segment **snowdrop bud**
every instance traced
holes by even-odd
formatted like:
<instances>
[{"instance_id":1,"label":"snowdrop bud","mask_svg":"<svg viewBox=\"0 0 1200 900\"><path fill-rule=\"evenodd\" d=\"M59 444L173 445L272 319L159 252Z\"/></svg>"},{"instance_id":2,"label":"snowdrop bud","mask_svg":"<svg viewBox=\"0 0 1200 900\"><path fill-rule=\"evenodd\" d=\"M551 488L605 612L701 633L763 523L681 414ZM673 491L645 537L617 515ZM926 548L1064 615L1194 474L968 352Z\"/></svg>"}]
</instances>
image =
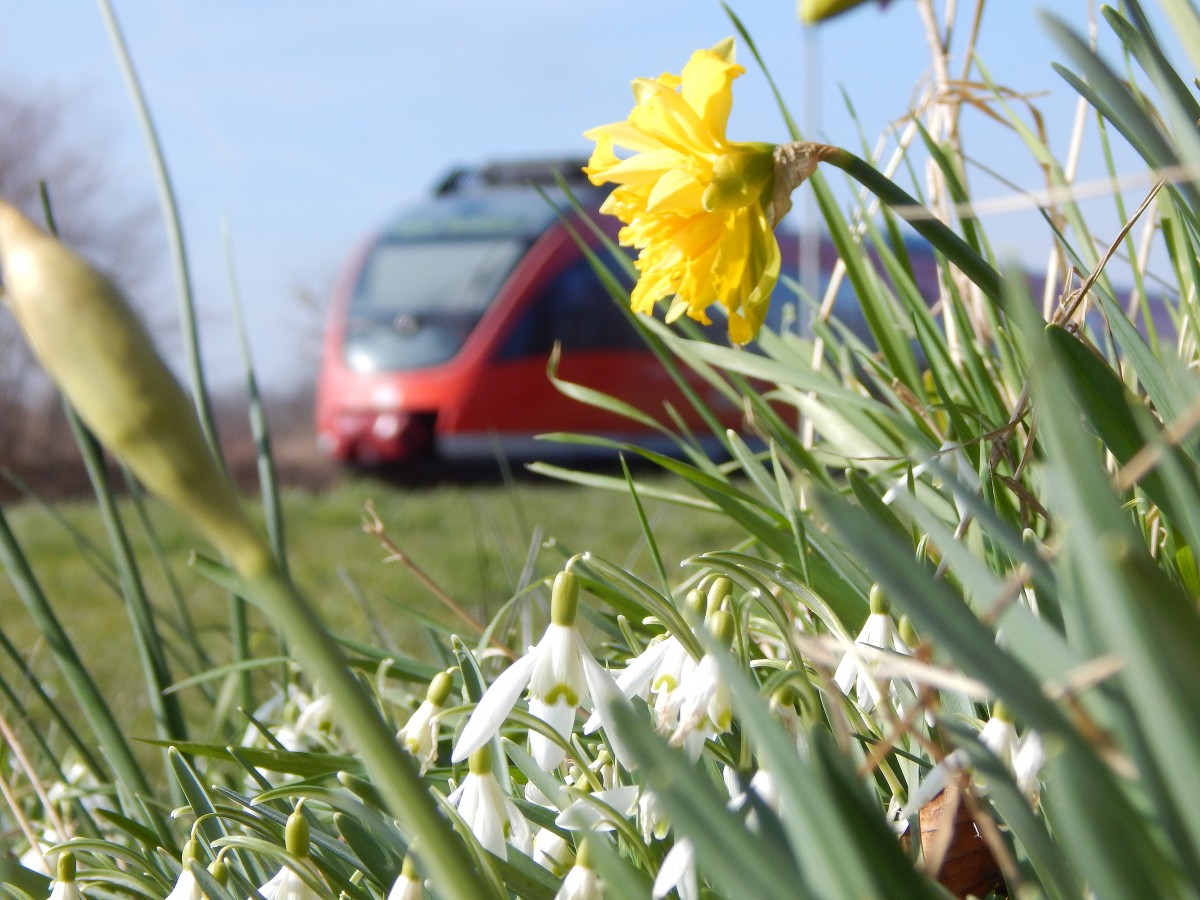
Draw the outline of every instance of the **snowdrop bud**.
<instances>
[{"instance_id":1,"label":"snowdrop bud","mask_svg":"<svg viewBox=\"0 0 1200 900\"><path fill-rule=\"evenodd\" d=\"M572 571L561 571L555 578L552 590L551 613L551 620L553 624L561 626L574 626L578 608L579 593L578 578Z\"/></svg>"},{"instance_id":2,"label":"snowdrop bud","mask_svg":"<svg viewBox=\"0 0 1200 900\"><path fill-rule=\"evenodd\" d=\"M723 606L732 593L732 582L727 577L717 577L710 586L707 594L706 613L710 616Z\"/></svg>"},{"instance_id":3,"label":"snowdrop bud","mask_svg":"<svg viewBox=\"0 0 1200 900\"><path fill-rule=\"evenodd\" d=\"M257 574L270 564L270 554L258 529L249 521L225 472L211 454L190 400L157 353L147 332L116 287L85 260L39 228L13 205L0 199L0 258L7 301L16 321L41 364L100 442L119 458L149 490L183 513L243 574Z\"/></svg>"},{"instance_id":4,"label":"snowdrop bud","mask_svg":"<svg viewBox=\"0 0 1200 900\"><path fill-rule=\"evenodd\" d=\"M289 854L302 859L308 855L310 838L310 826L303 814L299 804L296 809L288 818L285 830L285 846Z\"/></svg>"},{"instance_id":5,"label":"snowdrop bud","mask_svg":"<svg viewBox=\"0 0 1200 900\"><path fill-rule=\"evenodd\" d=\"M694 620L700 620L705 613L707 604L704 593L698 589L692 589L686 594L684 602L684 608L688 618Z\"/></svg>"}]
</instances>

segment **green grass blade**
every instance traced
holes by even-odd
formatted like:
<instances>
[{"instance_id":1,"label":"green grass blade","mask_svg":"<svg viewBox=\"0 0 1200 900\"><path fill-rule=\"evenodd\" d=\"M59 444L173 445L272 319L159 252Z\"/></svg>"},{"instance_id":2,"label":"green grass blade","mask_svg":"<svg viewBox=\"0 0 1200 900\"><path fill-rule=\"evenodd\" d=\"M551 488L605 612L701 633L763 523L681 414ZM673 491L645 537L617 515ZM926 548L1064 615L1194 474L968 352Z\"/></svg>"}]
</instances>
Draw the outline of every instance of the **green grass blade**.
<instances>
[{"instance_id":1,"label":"green grass blade","mask_svg":"<svg viewBox=\"0 0 1200 900\"><path fill-rule=\"evenodd\" d=\"M67 404L67 417L83 458L109 540L145 681L147 699L155 717L156 727L161 737L187 739L187 729L183 712L177 697L169 694L167 690L173 680L156 619L157 615L149 601L127 532L118 510L104 463L103 452L99 444Z\"/></svg>"},{"instance_id":2,"label":"green grass blade","mask_svg":"<svg viewBox=\"0 0 1200 900\"><path fill-rule=\"evenodd\" d=\"M622 740L639 763L639 778L653 789L655 798L670 818L678 834L686 836L695 846L698 865L725 895L786 900L816 896L791 861L777 854L763 855L759 841L727 807L716 786L685 760L682 754L668 747L631 708L621 704L612 704L608 714Z\"/></svg>"},{"instance_id":3,"label":"green grass blade","mask_svg":"<svg viewBox=\"0 0 1200 900\"><path fill-rule=\"evenodd\" d=\"M96 684L85 668L73 644L41 589L1 511L0 513L0 561L24 605L53 652L55 660L116 775L133 794L150 794L150 789L139 762L135 758L111 709L98 691Z\"/></svg>"}]
</instances>

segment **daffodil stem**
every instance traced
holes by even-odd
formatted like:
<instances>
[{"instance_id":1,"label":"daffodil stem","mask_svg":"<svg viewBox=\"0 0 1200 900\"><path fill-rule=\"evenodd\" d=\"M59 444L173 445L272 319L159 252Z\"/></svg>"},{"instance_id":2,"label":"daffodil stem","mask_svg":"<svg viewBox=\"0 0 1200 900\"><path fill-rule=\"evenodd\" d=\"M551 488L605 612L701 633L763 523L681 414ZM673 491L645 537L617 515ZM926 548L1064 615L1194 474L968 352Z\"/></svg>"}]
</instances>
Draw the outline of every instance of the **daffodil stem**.
<instances>
[{"instance_id":1,"label":"daffodil stem","mask_svg":"<svg viewBox=\"0 0 1200 900\"><path fill-rule=\"evenodd\" d=\"M467 900L491 896L486 884L477 877L475 866L446 819L440 815L411 758L397 744L395 736L349 668L341 651L301 592L273 562L268 562L259 573L248 573L241 579L233 579L230 572L209 561L197 560L197 568L260 607L271 618L282 625L291 650L311 680L318 682L332 697L339 712L338 721L356 747L374 784L407 835L413 839L420 838L419 861L422 870L432 878L439 896Z\"/></svg>"},{"instance_id":2,"label":"daffodil stem","mask_svg":"<svg viewBox=\"0 0 1200 900\"><path fill-rule=\"evenodd\" d=\"M961 237L899 186L861 158L841 148L823 147L819 159L842 170L895 211L961 271L991 299L999 304L1004 300L1003 279L999 272Z\"/></svg>"}]
</instances>

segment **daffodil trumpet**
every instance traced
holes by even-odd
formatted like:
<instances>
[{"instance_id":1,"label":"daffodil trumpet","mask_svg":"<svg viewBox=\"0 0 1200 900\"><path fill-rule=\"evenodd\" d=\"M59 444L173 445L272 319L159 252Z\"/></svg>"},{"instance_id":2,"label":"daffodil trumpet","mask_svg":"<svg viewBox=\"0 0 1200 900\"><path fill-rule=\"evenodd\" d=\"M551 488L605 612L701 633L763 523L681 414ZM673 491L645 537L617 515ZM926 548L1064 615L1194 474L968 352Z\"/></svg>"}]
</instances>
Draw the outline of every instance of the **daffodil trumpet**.
<instances>
[{"instance_id":1,"label":"daffodil trumpet","mask_svg":"<svg viewBox=\"0 0 1200 900\"><path fill-rule=\"evenodd\" d=\"M255 604L283 627L290 647L312 681L321 683L332 696L343 728L356 744L370 775L403 828L422 836L423 864L442 894L460 899L488 896L486 885L474 873L467 854L421 782L409 755L398 746L393 732L349 668L340 649L307 601L275 560L260 529L246 513L222 466L209 450L190 400L160 357L143 325L111 281L8 203L0 199L0 265L7 302L34 353L82 421L149 491L178 511L224 555L234 571L203 560L196 568Z\"/></svg>"}]
</instances>

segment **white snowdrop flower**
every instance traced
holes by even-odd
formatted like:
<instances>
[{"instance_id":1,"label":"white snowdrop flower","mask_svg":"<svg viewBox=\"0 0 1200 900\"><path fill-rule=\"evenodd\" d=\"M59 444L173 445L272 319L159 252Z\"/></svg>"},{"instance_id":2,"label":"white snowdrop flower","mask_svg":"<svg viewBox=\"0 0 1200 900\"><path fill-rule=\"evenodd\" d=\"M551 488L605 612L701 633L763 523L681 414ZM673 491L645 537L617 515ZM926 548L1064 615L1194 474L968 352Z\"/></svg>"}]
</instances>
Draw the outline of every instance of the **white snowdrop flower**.
<instances>
[{"instance_id":1,"label":"white snowdrop flower","mask_svg":"<svg viewBox=\"0 0 1200 900\"><path fill-rule=\"evenodd\" d=\"M1045 762L1045 750L1041 736L1038 732L1029 730L1021 740L1019 748L1014 756L1012 768L1018 789L1027 797L1036 801L1039 794L1039 780L1040 772Z\"/></svg>"},{"instance_id":2,"label":"white snowdrop flower","mask_svg":"<svg viewBox=\"0 0 1200 900\"><path fill-rule=\"evenodd\" d=\"M578 606L578 581L573 573L565 570L556 577L552 591L551 622L540 642L499 676L484 694L462 732L452 754L454 762L461 762L494 737L524 690L529 687L529 713L544 722L566 741L579 707L595 708L602 724L606 725L607 707L623 699L612 677L596 660L587 648L575 623ZM564 755L563 747L536 732L530 732L530 753L543 770L549 771L560 763ZM626 759L608 727L608 737L619 758Z\"/></svg>"},{"instance_id":3,"label":"white snowdrop flower","mask_svg":"<svg viewBox=\"0 0 1200 900\"><path fill-rule=\"evenodd\" d=\"M298 753L334 749L332 699L327 695L312 698L304 691L293 685L288 685L285 691L278 691L253 712L253 717L257 725L252 723L243 736L242 745L250 747L277 746L288 752ZM299 780L300 776L288 773L280 773L260 766L257 771L271 784L277 786ZM259 726L268 730L273 742L266 740Z\"/></svg>"},{"instance_id":4,"label":"white snowdrop flower","mask_svg":"<svg viewBox=\"0 0 1200 900\"><path fill-rule=\"evenodd\" d=\"M492 752L490 746L483 746L472 752L468 764L469 771L463 782L448 798L448 802L456 808L481 846L495 855L507 859L507 842L527 853L531 852L531 836L529 826L519 808L503 792L493 772Z\"/></svg>"},{"instance_id":5,"label":"white snowdrop flower","mask_svg":"<svg viewBox=\"0 0 1200 900\"><path fill-rule=\"evenodd\" d=\"M1044 761L1044 748L1040 735L1029 730L1023 738L1019 738L1006 706L1003 702L997 701L993 707L992 715L981 730L979 739L1013 774L1019 790L1031 799L1037 795L1038 777Z\"/></svg>"},{"instance_id":6,"label":"white snowdrop flower","mask_svg":"<svg viewBox=\"0 0 1200 900\"><path fill-rule=\"evenodd\" d=\"M870 613L852 648L846 652L834 673L834 683L848 697L852 690L862 712L869 713L884 699L883 691L888 690L894 694L894 688L886 677L876 676L870 671L871 664L889 652L911 655L911 650L901 637L877 585L872 588L870 599Z\"/></svg>"},{"instance_id":7,"label":"white snowdrop flower","mask_svg":"<svg viewBox=\"0 0 1200 900\"><path fill-rule=\"evenodd\" d=\"M979 734L979 740L1002 762L1011 769L1019 744L1016 729L1002 703L996 703L993 708L993 714L985 723Z\"/></svg>"},{"instance_id":8,"label":"white snowdrop flower","mask_svg":"<svg viewBox=\"0 0 1200 900\"><path fill-rule=\"evenodd\" d=\"M303 707L293 727L296 737L303 745L315 748L328 744L335 723L334 702L330 694L322 694Z\"/></svg>"},{"instance_id":9,"label":"white snowdrop flower","mask_svg":"<svg viewBox=\"0 0 1200 900\"><path fill-rule=\"evenodd\" d=\"M674 889L682 900L699 900L700 895L696 867L696 855L694 845L687 838L679 837L662 862L653 884L651 897L657 900L664 897Z\"/></svg>"},{"instance_id":10,"label":"white snowdrop flower","mask_svg":"<svg viewBox=\"0 0 1200 900\"><path fill-rule=\"evenodd\" d=\"M575 854L570 844L557 833L547 828L541 828L533 839L533 855L534 861L557 877L562 877L574 863Z\"/></svg>"},{"instance_id":11,"label":"white snowdrop flower","mask_svg":"<svg viewBox=\"0 0 1200 900\"><path fill-rule=\"evenodd\" d=\"M415 863L411 855L406 855L401 872L392 886L387 896L387 900L421 900L424 896L423 882L417 871Z\"/></svg>"},{"instance_id":12,"label":"white snowdrop flower","mask_svg":"<svg viewBox=\"0 0 1200 900\"><path fill-rule=\"evenodd\" d=\"M93 813L103 807L111 805L110 790L106 790L100 783L93 772L82 761L74 760L64 766L62 773L63 779L52 783L47 791L47 797L52 803L61 804L73 800L77 801L88 811Z\"/></svg>"},{"instance_id":13,"label":"white snowdrop flower","mask_svg":"<svg viewBox=\"0 0 1200 900\"><path fill-rule=\"evenodd\" d=\"M689 760L694 763L698 760L706 739L713 738L729 729L732 723L732 697L728 686L722 677L716 657L706 653L679 689L678 719L670 739L671 745L682 745ZM731 645L734 635L733 614L727 610L717 610L708 619L707 626L711 634L726 648Z\"/></svg>"},{"instance_id":14,"label":"white snowdrop flower","mask_svg":"<svg viewBox=\"0 0 1200 900\"><path fill-rule=\"evenodd\" d=\"M293 870L285 866L275 875L257 890L265 900L324 900L323 896L315 891Z\"/></svg>"},{"instance_id":15,"label":"white snowdrop flower","mask_svg":"<svg viewBox=\"0 0 1200 900\"><path fill-rule=\"evenodd\" d=\"M556 817L555 824L562 828L574 831L609 831L614 827L609 810L615 811L620 817L629 818L638 810L640 789L635 785L625 785L587 793L573 801Z\"/></svg>"},{"instance_id":16,"label":"white snowdrop flower","mask_svg":"<svg viewBox=\"0 0 1200 900\"><path fill-rule=\"evenodd\" d=\"M171 892L164 900L208 900L208 896L203 891L189 867L191 861L198 859L198 845L195 839L191 839L185 845L182 856L183 869ZM224 863L218 859L209 870L219 881L223 882L227 877L227 870Z\"/></svg>"},{"instance_id":17,"label":"white snowdrop flower","mask_svg":"<svg viewBox=\"0 0 1200 900\"><path fill-rule=\"evenodd\" d=\"M251 714L254 721L263 726L279 726L288 721L296 710L303 710L311 701L308 695L296 685L290 683L283 689L278 689ZM241 746L263 746L264 739L260 729L253 723L247 726L241 741Z\"/></svg>"},{"instance_id":18,"label":"white snowdrop flower","mask_svg":"<svg viewBox=\"0 0 1200 900\"><path fill-rule=\"evenodd\" d=\"M603 894L598 876L591 865L587 838L580 843L574 864L568 872L555 896L555 900L601 900Z\"/></svg>"},{"instance_id":19,"label":"white snowdrop flower","mask_svg":"<svg viewBox=\"0 0 1200 900\"><path fill-rule=\"evenodd\" d=\"M452 689L452 675L448 672L440 672L430 683L425 698L403 727L398 731L397 740L419 761L421 774L425 773L429 766L436 759L439 733L439 718Z\"/></svg>"},{"instance_id":20,"label":"white snowdrop flower","mask_svg":"<svg viewBox=\"0 0 1200 900\"><path fill-rule=\"evenodd\" d=\"M670 829L670 820L662 809L661 803L653 791L645 789L640 792L637 802L637 820L644 842L648 843L652 839L661 840L665 838Z\"/></svg>"},{"instance_id":21,"label":"white snowdrop flower","mask_svg":"<svg viewBox=\"0 0 1200 900\"><path fill-rule=\"evenodd\" d=\"M664 657L649 687L650 692L653 696L653 706L659 730L672 732L678 725L682 706L686 695L684 685L689 684L699 665L697 661L678 640Z\"/></svg>"},{"instance_id":22,"label":"white snowdrop flower","mask_svg":"<svg viewBox=\"0 0 1200 900\"><path fill-rule=\"evenodd\" d=\"M672 730L676 724L682 697L680 687L695 668L696 661L674 634L667 634L653 641L638 655L630 659L626 668L616 675L615 683L623 696L630 699L636 696L647 700L654 707L659 730ZM584 726L584 734L590 734L601 725L600 716L594 713Z\"/></svg>"},{"instance_id":23,"label":"white snowdrop flower","mask_svg":"<svg viewBox=\"0 0 1200 900\"><path fill-rule=\"evenodd\" d=\"M993 706L992 714L979 733L979 739L1013 775L1019 790L1030 800L1035 800L1038 792L1038 777L1044 761L1044 748L1040 735L1030 730L1023 738L1019 738L1006 706L999 700ZM949 754L927 774L901 814L901 818L907 818L939 794L958 773L966 771L970 768L970 757L966 750L960 748ZM986 783L981 781L979 786L986 791Z\"/></svg>"},{"instance_id":24,"label":"white snowdrop flower","mask_svg":"<svg viewBox=\"0 0 1200 900\"><path fill-rule=\"evenodd\" d=\"M185 868L180 875L173 888L164 900L208 900L190 869Z\"/></svg>"},{"instance_id":25,"label":"white snowdrop flower","mask_svg":"<svg viewBox=\"0 0 1200 900\"><path fill-rule=\"evenodd\" d=\"M723 779L731 798L728 805L729 809L738 811L750 803L752 795L777 815L781 813L782 799L776 780L768 769L760 768L750 779L746 790L741 789L738 774L732 767L726 766L723 770ZM756 811L752 809L746 818L747 826L751 831L757 831L760 825Z\"/></svg>"},{"instance_id":26,"label":"white snowdrop flower","mask_svg":"<svg viewBox=\"0 0 1200 900\"><path fill-rule=\"evenodd\" d=\"M600 900L603 896L599 879L597 874L593 869L576 863L568 872L555 896L555 900Z\"/></svg>"}]
</instances>

